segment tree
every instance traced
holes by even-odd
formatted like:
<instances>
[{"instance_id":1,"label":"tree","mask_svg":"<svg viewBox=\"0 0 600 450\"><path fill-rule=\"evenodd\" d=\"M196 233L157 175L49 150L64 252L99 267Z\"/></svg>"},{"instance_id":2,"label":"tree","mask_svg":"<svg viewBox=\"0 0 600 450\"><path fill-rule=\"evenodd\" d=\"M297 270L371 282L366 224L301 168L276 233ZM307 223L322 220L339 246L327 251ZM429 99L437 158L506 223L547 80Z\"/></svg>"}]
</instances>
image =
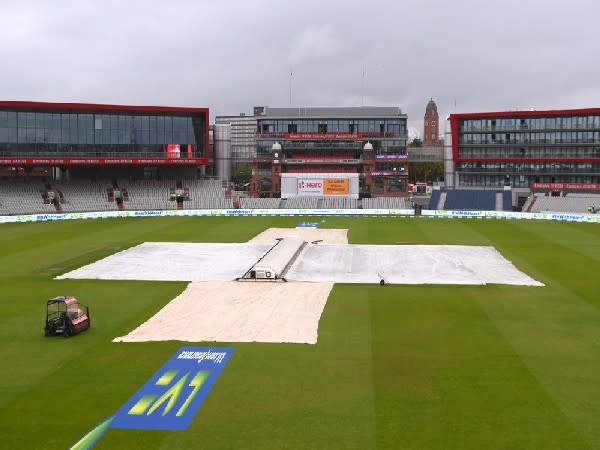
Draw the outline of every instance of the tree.
<instances>
[{"instance_id":1,"label":"tree","mask_svg":"<svg viewBox=\"0 0 600 450\"><path fill-rule=\"evenodd\" d=\"M423 147L423 142L417 137L415 137L409 144L408 146L412 148Z\"/></svg>"},{"instance_id":2,"label":"tree","mask_svg":"<svg viewBox=\"0 0 600 450\"><path fill-rule=\"evenodd\" d=\"M247 163L240 163L234 165L232 169L232 173L231 180L235 185L240 187L250 181L252 177L252 171L251 164Z\"/></svg>"},{"instance_id":3,"label":"tree","mask_svg":"<svg viewBox=\"0 0 600 450\"><path fill-rule=\"evenodd\" d=\"M409 162L409 178L412 182L437 181L442 181L444 178L444 165L440 162Z\"/></svg>"}]
</instances>

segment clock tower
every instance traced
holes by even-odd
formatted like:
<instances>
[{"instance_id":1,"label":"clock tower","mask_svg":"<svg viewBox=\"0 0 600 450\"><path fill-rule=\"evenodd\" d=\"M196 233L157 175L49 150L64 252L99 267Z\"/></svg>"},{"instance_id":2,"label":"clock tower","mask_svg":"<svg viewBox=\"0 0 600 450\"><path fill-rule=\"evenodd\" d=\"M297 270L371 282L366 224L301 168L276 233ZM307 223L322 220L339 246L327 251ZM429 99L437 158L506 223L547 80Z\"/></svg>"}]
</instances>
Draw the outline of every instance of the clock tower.
<instances>
[{"instance_id":1,"label":"clock tower","mask_svg":"<svg viewBox=\"0 0 600 450\"><path fill-rule=\"evenodd\" d=\"M442 145L439 136L439 118L436 104L431 98L427 105L424 120L423 145L426 146L438 146Z\"/></svg>"}]
</instances>

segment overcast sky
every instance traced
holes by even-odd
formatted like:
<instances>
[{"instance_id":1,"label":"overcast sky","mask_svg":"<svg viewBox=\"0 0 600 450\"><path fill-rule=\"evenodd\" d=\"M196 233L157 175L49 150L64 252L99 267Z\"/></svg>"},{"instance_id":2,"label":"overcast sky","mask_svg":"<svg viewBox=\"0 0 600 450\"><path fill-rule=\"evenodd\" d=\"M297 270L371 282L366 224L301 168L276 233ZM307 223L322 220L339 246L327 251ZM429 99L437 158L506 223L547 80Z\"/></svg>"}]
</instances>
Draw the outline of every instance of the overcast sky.
<instances>
[{"instance_id":1,"label":"overcast sky","mask_svg":"<svg viewBox=\"0 0 600 450\"><path fill-rule=\"evenodd\" d=\"M431 96L437 103L441 117L451 112L600 107L600 0L505 0L498 2L479 0L302 1L286 0L211 0L27 1L0 0L0 99L11 100L62 101L209 107L213 116L252 112L253 105L290 106L290 80L292 106L399 106L408 114L410 126L421 130L425 106Z\"/></svg>"}]
</instances>

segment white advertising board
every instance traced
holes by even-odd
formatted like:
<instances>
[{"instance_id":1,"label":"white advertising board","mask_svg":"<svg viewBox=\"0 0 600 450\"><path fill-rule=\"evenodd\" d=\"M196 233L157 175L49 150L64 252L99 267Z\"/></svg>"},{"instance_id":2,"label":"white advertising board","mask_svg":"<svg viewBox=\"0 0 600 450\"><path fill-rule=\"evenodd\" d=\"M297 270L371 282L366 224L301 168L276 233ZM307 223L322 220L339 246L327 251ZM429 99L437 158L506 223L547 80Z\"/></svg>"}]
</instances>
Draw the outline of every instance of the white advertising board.
<instances>
[{"instance_id":1,"label":"white advertising board","mask_svg":"<svg viewBox=\"0 0 600 450\"><path fill-rule=\"evenodd\" d=\"M323 196L323 179L299 178L297 181L297 191L298 195L305 196Z\"/></svg>"},{"instance_id":2,"label":"white advertising board","mask_svg":"<svg viewBox=\"0 0 600 450\"><path fill-rule=\"evenodd\" d=\"M215 209L213 210L150 210L89 212L56 214L44 214L0 216L0 223L37 222L90 219L139 217L205 216L225 216L229 217L242 216L374 216L415 217L413 209ZM532 213L493 211L471 211L423 210L421 217L491 219L544 220L595 223L600 224L600 214L557 213L547 212Z\"/></svg>"}]
</instances>

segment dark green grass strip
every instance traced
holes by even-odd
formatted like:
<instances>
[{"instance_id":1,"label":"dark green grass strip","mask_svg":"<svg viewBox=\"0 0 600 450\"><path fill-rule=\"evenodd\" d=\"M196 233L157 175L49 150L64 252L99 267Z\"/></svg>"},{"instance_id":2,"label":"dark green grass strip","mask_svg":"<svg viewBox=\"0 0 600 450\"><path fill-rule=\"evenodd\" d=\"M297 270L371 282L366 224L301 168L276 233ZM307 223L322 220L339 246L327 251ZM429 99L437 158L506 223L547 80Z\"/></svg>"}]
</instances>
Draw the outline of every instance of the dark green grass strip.
<instances>
[{"instance_id":1,"label":"dark green grass strip","mask_svg":"<svg viewBox=\"0 0 600 450\"><path fill-rule=\"evenodd\" d=\"M493 238L517 261L527 261L547 284L544 288L521 289L498 286L487 290L487 295L479 298L479 303L506 339L518 353L555 402L592 448L600 447L600 429L597 418L600 414L600 385L597 375L600 371L600 347L597 342L600 325L600 310L598 273L599 269L598 241L590 238L596 231L590 227L574 228L572 224L530 224L512 223L512 233L494 234ZM539 249L530 252L529 245L523 246L523 242L536 243ZM491 230L482 228L480 232L489 234Z\"/></svg>"},{"instance_id":2,"label":"dark green grass strip","mask_svg":"<svg viewBox=\"0 0 600 450\"><path fill-rule=\"evenodd\" d=\"M481 308L477 299L488 293L488 287L390 287L385 296L372 287L370 297L373 325L373 356L377 418L377 448L427 449L588 448L580 435L512 347Z\"/></svg>"}]
</instances>

